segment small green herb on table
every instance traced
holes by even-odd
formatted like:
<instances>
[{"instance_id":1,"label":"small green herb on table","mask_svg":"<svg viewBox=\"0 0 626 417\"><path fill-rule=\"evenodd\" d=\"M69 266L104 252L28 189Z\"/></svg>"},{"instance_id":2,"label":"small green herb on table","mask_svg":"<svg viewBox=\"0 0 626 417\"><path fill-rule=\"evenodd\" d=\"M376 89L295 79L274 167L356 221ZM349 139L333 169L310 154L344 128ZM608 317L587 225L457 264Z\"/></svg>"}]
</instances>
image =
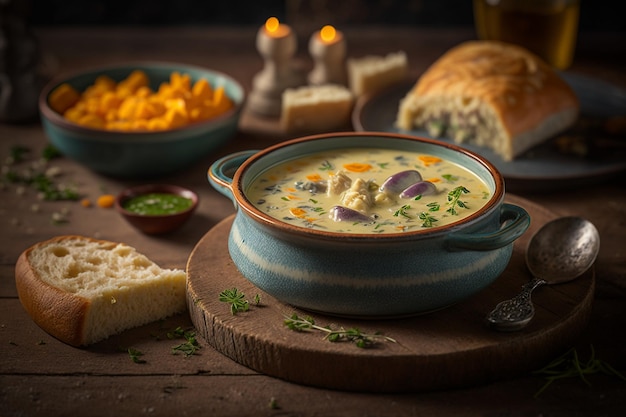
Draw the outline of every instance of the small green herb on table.
<instances>
[{"instance_id":1,"label":"small green herb on table","mask_svg":"<svg viewBox=\"0 0 626 417\"><path fill-rule=\"evenodd\" d=\"M169 339L173 339L182 338L186 341L174 347L172 347L172 354L183 353L185 357L191 356L195 354L201 347L196 338L196 333L193 331L184 330L183 328L177 327L174 331L166 333Z\"/></svg>"},{"instance_id":2,"label":"small green herb on table","mask_svg":"<svg viewBox=\"0 0 626 417\"><path fill-rule=\"evenodd\" d=\"M140 351L132 347L127 349L129 356L134 363L141 364L142 364L147 362L140 357L144 355L141 351Z\"/></svg>"}]
</instances>

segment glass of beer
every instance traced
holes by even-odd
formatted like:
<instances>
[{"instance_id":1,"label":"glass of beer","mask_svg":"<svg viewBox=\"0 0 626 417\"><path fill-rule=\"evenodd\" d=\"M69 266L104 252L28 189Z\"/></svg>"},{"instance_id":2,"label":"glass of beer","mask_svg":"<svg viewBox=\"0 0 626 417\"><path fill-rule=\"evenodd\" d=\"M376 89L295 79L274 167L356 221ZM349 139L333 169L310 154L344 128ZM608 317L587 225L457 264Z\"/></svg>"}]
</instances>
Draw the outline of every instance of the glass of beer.
<instances>
[{"instance_id":1,"label":"glass of beer","mask_svg":"<svg viewBox=\"0 0 626 417\"><path fill-rule=\"evenodd\" d=\"M570 66L573 59L578 29L580 0L474 0L474 16L478 38L484 40L497 40L517 44L526 48L542 58L557 69L564 70Z\"/></svg>"}]
</instances>

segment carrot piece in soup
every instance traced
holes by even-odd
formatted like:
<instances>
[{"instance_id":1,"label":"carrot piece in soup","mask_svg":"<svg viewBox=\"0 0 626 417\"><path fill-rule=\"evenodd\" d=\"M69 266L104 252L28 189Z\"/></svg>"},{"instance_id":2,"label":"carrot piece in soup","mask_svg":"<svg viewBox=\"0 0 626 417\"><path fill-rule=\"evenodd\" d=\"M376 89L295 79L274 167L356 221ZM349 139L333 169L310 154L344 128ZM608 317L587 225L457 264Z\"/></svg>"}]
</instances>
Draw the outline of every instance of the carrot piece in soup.
<instances>
[{"instance_id":1,"label":"carrot piece in soup","mask_svg":"<svg viewBox=\"0 0 626 417\"><path fill-rule=\"evenodd\" d=\"M306 214L306 211L303 209L299 208L295 207L297 208L290 208L289 210L292 215L299 218L303 218Z\"/></svg>"},{"instance_id":2,"label":"carrot piece in soup","mask_svg":"<svg viewBox=\"0 0 626 417\"><path fill-rule=\"evenodd\" d=\"M438 163L442 162L442 159L434 156L426 155L422 155L418 156L418 159L423 162L423 164L427 167L432 165Z\"/></svg>"},{"instance_id":3,"label":"carrot piece in soup","mask_svg":"<svg viewBox=\"0 0 626 417\"><path fill-rule=\"evenodd\" d=\"M370 164L353 162L355 163L344 164L343 166L347 171L354 172L365 172L369 171L372 167Z\"/></svg>"}]
</instances>

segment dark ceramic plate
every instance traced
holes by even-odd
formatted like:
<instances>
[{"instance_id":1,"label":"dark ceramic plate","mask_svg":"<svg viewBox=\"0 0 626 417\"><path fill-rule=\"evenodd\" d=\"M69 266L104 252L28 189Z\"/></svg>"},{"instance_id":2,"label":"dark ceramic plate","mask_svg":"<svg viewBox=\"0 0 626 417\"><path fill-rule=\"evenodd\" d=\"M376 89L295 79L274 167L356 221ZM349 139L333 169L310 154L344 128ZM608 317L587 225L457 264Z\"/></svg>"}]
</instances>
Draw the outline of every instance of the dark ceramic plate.
<instances>
[{"instance_id":1,"label":"dark ceramic plate","mask_svg":"<svg viewBox=\"0 0 626 417\"><path fill-rule=\"evenodd\" d=\"M560 188L570 188L600 182L626 170L626 138L621 138L622 145L609 152L602 152L594 157L584 157L571 153L563 153L556 148L553 141L549 141L530 150L513 161L506 161L488 149L468 144L462 144L468 149L477 153L491 161L506 178L508 191L545 191ZM413 86L414 82L400 83L380 93L359 99L355 107L353 117L354 129L358 131L377 131L402 133L425 137L430 137L425 130L404 131L396 128L394 124L400 101ZM581 118L590 119L605 118L617 116L626 116L626 91L604 81L572 73L561 73L562 77L569 83L579 97L581 104ZM440 138L446 142L453 142L449 139Z\"/></svg>"}]
</instances>

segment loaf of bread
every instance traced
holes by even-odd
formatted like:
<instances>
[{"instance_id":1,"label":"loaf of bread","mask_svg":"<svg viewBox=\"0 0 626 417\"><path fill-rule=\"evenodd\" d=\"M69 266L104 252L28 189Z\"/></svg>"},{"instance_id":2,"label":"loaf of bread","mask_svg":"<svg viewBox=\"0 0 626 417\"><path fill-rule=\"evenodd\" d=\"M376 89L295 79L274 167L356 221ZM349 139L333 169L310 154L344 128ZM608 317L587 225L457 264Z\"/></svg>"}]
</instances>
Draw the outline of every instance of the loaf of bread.
<instances>
[{"instance_id":1,"label":"loaf of bread","mask_svg":"<svg viewBox=\"0 0 626 417\"><path fill-rule=\"evenodd\" d=\"M425 129L434 137L446 136L458 143L466 142L490 148L505 160L512 160L531 148L569 127L576 121L579 113L579 102L574 92L547 63L524 48L510 44L494 41L468 41L451 49L430 66L400 103L396 121L397 127L404 130Z\"/></svg>"},{"instance_id":2,"label":"loaf of bread","mask_svg":"<svg viewBox=\"0 0 626 417\"><path fill-rule=\"evenodd\" d=\"M16 263L15 276L19 298L26 311L41 328L58 339L73 346L89 345L125 330L146 324L186 310L186 273L181 270L163 269L131 247L124 244L78 236L60 236L34 245L23 252Z\"/></svg>"},{"instance_id":3,"label":"loaf of bread","mask_svg":"<svg viewBox=\"0 0 626 417\"><path fill-rule=\"evenodd\" d=\"M359 58L351 58L347 60L349 86L351 90L356 97L375 93L402 81L406 79L408 75L408 62L406 54L402 51L398 51L384 56L370 55Z\"/></svg>"},{"instance_id":4,"label":"loaf of bread","mask_svg":"<svg viewBox=\"0 0 626 417\"><path fill-rule=\"evenodd\" d=\"M348 127L350 123L350 118L354 102L353 96L348 88L340 85L327 84L327 85L307 86L286 89L282 95L282 107L280 123L283 130L289 133L315 133Z\"/></svg>"}]
</instances>

